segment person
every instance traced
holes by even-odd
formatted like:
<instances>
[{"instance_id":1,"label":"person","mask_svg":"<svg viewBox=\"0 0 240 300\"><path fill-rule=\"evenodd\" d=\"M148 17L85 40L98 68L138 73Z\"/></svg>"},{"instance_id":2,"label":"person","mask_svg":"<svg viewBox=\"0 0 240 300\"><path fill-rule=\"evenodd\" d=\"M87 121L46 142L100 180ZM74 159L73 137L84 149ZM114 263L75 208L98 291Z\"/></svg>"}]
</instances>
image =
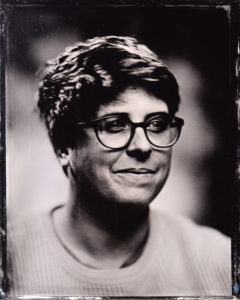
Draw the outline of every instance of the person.
<instances>
[{"instance_id":1,"label":"person","mask_svg":"<svg viewBox=\"0 0 240 300\"><path fill-rule=\"evenodd\" d=\"M132 37L116 36L102 36L72 45L56 58L48 62L38 91L38 108L45 123L56 154L69 182L69 195L66 203L53 208L50 212L23 221L15 226L9 226L10 270L10 295L36 295L127 296L202 296L231 295L231 267L230 240L222 234L211 228L200 226L181 216L174 216L152 209L149 205L162 189L169 175L172 147L179 138L184 122L181 118L175 116L180 102L178 83L173 75L155 53Z\"/></svg>"}]
</instances>

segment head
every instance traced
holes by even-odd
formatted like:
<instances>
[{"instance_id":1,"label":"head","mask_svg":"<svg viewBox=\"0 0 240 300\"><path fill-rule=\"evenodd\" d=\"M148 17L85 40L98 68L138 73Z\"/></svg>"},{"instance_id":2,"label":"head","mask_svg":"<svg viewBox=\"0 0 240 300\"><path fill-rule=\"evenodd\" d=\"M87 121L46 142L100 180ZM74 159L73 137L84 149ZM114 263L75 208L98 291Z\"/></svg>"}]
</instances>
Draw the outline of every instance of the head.
<instances>
[{"instance_id":1,"label":"head","mask_svg":"<svg viewBox=\"0 0 240 300\"><path fill-rule=\"evenodd\" d=\"M153 52L133 38L129 37L106 36L90 39L83 43L78 43L68 48L55 59L48 62L45 69L45 74L40 86L38 96L38 105L41 115L45 120L51 141L63 167L71 182L81 189L85 189L120 202L135 201L147 204L154 198L164 185L169 172L171 156L171 148L156 148L148 141L143 128L136 128L130 142L120 149L112 149L99 142L94 128L81 128L77 124L114 114L124 114L131 122L140 123L144 121L151 115L159 112L168 114L170 119L174 117L180 101L178 90L178 85L174 76Z\"/></svg>"}]
</instances>

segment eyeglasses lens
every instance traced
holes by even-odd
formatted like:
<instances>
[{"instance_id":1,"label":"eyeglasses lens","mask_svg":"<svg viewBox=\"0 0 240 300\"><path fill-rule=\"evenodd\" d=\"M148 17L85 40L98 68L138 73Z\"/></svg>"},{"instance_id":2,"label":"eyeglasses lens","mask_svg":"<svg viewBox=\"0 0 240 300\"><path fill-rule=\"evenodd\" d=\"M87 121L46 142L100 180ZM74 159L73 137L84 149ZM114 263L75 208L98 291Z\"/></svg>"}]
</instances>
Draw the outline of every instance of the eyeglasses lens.
<instances>
[{"instance_id":1,"label":"eyeglasses lens","mask_svg":"<svg viewBox=\"0 0 240 300\"><path fill-rule=\"evenodd\" d=\"M154 132L147 130L147 136L151 144L152 144L158 147L167 147L173 145L176 140L178 136L178 132L179 132L177 127L172 127L168 126L166 129L160 132Z\"/></svg>"},{"instance_id":2,"label":"eyeglasses lens","mask_svg":"<svg viewBox=\"0 0 240 300\"><path fill-rule=\"evenodd\" d=\"M173 127L170 124L169 120L166 119L161 117L154 117L147 122L146 131L147 136L150 143L158 147L166 147L170 146L175 142L178 137L179 130L177 126Z\"/></svg>"},{"instance_id":3,"label":"eyeglasses lens","mask_svg":"<svg viewBox=\"0 0 240 300\"><path fill-rule=\"evenodd\" d=\"M131 136L131 125L129 121L122 118L112 117L101 121L101 122L98 127L98 136L101 142L106 146L115 149L124 147L128 142Z\"/></svg>"},{"instance_id":4,"label":"eyeglasses lens","mask_svg":"<svg viewBox=\"0 0 240 300\"><path fill-rule=\"evenodd\" d=\"M131 122L127 119L116 117L111 117L101 121L98 125L97 133L98 137L102 144L109 148L116 149L121 148L127 145L132 135L132 126ZM146 121L145 126L145 132L147 136L148 141L154 146L159 147L167 147L173 145L177 139L179 134L179 130L178 127L171 127L168 120L163 119L159 117L156 117Z\"/></svg>"}]
</instances>

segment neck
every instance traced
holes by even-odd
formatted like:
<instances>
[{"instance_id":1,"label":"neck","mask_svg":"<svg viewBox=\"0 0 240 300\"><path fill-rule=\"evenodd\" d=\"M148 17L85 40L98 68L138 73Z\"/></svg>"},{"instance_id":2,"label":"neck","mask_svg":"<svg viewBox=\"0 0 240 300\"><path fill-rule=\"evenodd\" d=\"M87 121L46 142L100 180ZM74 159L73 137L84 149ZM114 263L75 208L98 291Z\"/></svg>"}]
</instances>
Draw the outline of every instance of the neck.
<instances>
[{"instance_id":1,"label":"neck","mask_svg":"<svg viewBox=\"0 0 240 300\"><path fill-rule=\"evenodd\" d=\"M72 186L68 204L66 206L55 220L56 231L66 248L70 250L79 261L84 261L85 264L98 268L117 268L124 264L127 260L132 261L132 257L136 258L140 255L147 237L149 227L148 220L148 207L138 207L132 204L120 204L108 199L104 199L98 195L93 195L91 192L85 195L81 192L77 191Z\"/></svg>"}]
</instances>

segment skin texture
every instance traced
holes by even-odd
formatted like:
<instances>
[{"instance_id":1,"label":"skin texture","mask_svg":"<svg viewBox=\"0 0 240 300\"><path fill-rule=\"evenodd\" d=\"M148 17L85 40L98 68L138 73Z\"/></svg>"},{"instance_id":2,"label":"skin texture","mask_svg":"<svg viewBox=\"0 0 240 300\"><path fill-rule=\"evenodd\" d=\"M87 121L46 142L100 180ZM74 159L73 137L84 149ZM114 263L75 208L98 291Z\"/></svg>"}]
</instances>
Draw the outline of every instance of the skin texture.
<instances>
[{"instance_id":1,"label":"skin texture","mask_svg":"<svg viewBox=\"0 0 240 300\"><path fill-rule=\"evenodd\" d=\"M105 147L99 143L92 128L84 129L86 135L85 139L77 141L77 148L68 150L69 160L69 177L72 182L80 187L86 185L97 191L103 197L116 202L132 203L148 205L160 191L166 181L169 171L171 152L170 148L164 149L158 149L153 147L147 140L142 128L137 128L133 139L127 148L122 150L112 150ZM130 119L134 122L142 122L148 114L158 112L169 112L166 103L148 94L142 89L137 89L129 88L119 95L118 100L105 106L101 106L96 117L100 117L114 113L128 113ZM129 169L133 169L132 173Z\"/></svg>"},{"instance_id":2,"label":"skin texture","mask_svg":"<svg viewBox=\"0 0 240 300\"><path fill-rule=\"evenodd\" d=\"M135 134L130 144L122 150L111 150L100 144L92 128L81 128L74 149L68 148L65 152L60 154L59 158L62 165L66 169L69 180L69 197L67 205L55 211L53 217L53 222L56 233L64 246L81 263L94 268L118 268L128 261L133 262L132 258L137 259L136 253L140 255L149 232L148 207L150 203L163 187L169 172L171 157L171 148L159 149L153 147L148 141L142 128L136 128ZM111 103L100 107L96 117L102 117L109 114L120 113L127 113L132 122L142 122L150 114L160 112L168 112L167 104L163 101L154 97L141 88L128 88Z\"/></svg>"}]
</instances>

